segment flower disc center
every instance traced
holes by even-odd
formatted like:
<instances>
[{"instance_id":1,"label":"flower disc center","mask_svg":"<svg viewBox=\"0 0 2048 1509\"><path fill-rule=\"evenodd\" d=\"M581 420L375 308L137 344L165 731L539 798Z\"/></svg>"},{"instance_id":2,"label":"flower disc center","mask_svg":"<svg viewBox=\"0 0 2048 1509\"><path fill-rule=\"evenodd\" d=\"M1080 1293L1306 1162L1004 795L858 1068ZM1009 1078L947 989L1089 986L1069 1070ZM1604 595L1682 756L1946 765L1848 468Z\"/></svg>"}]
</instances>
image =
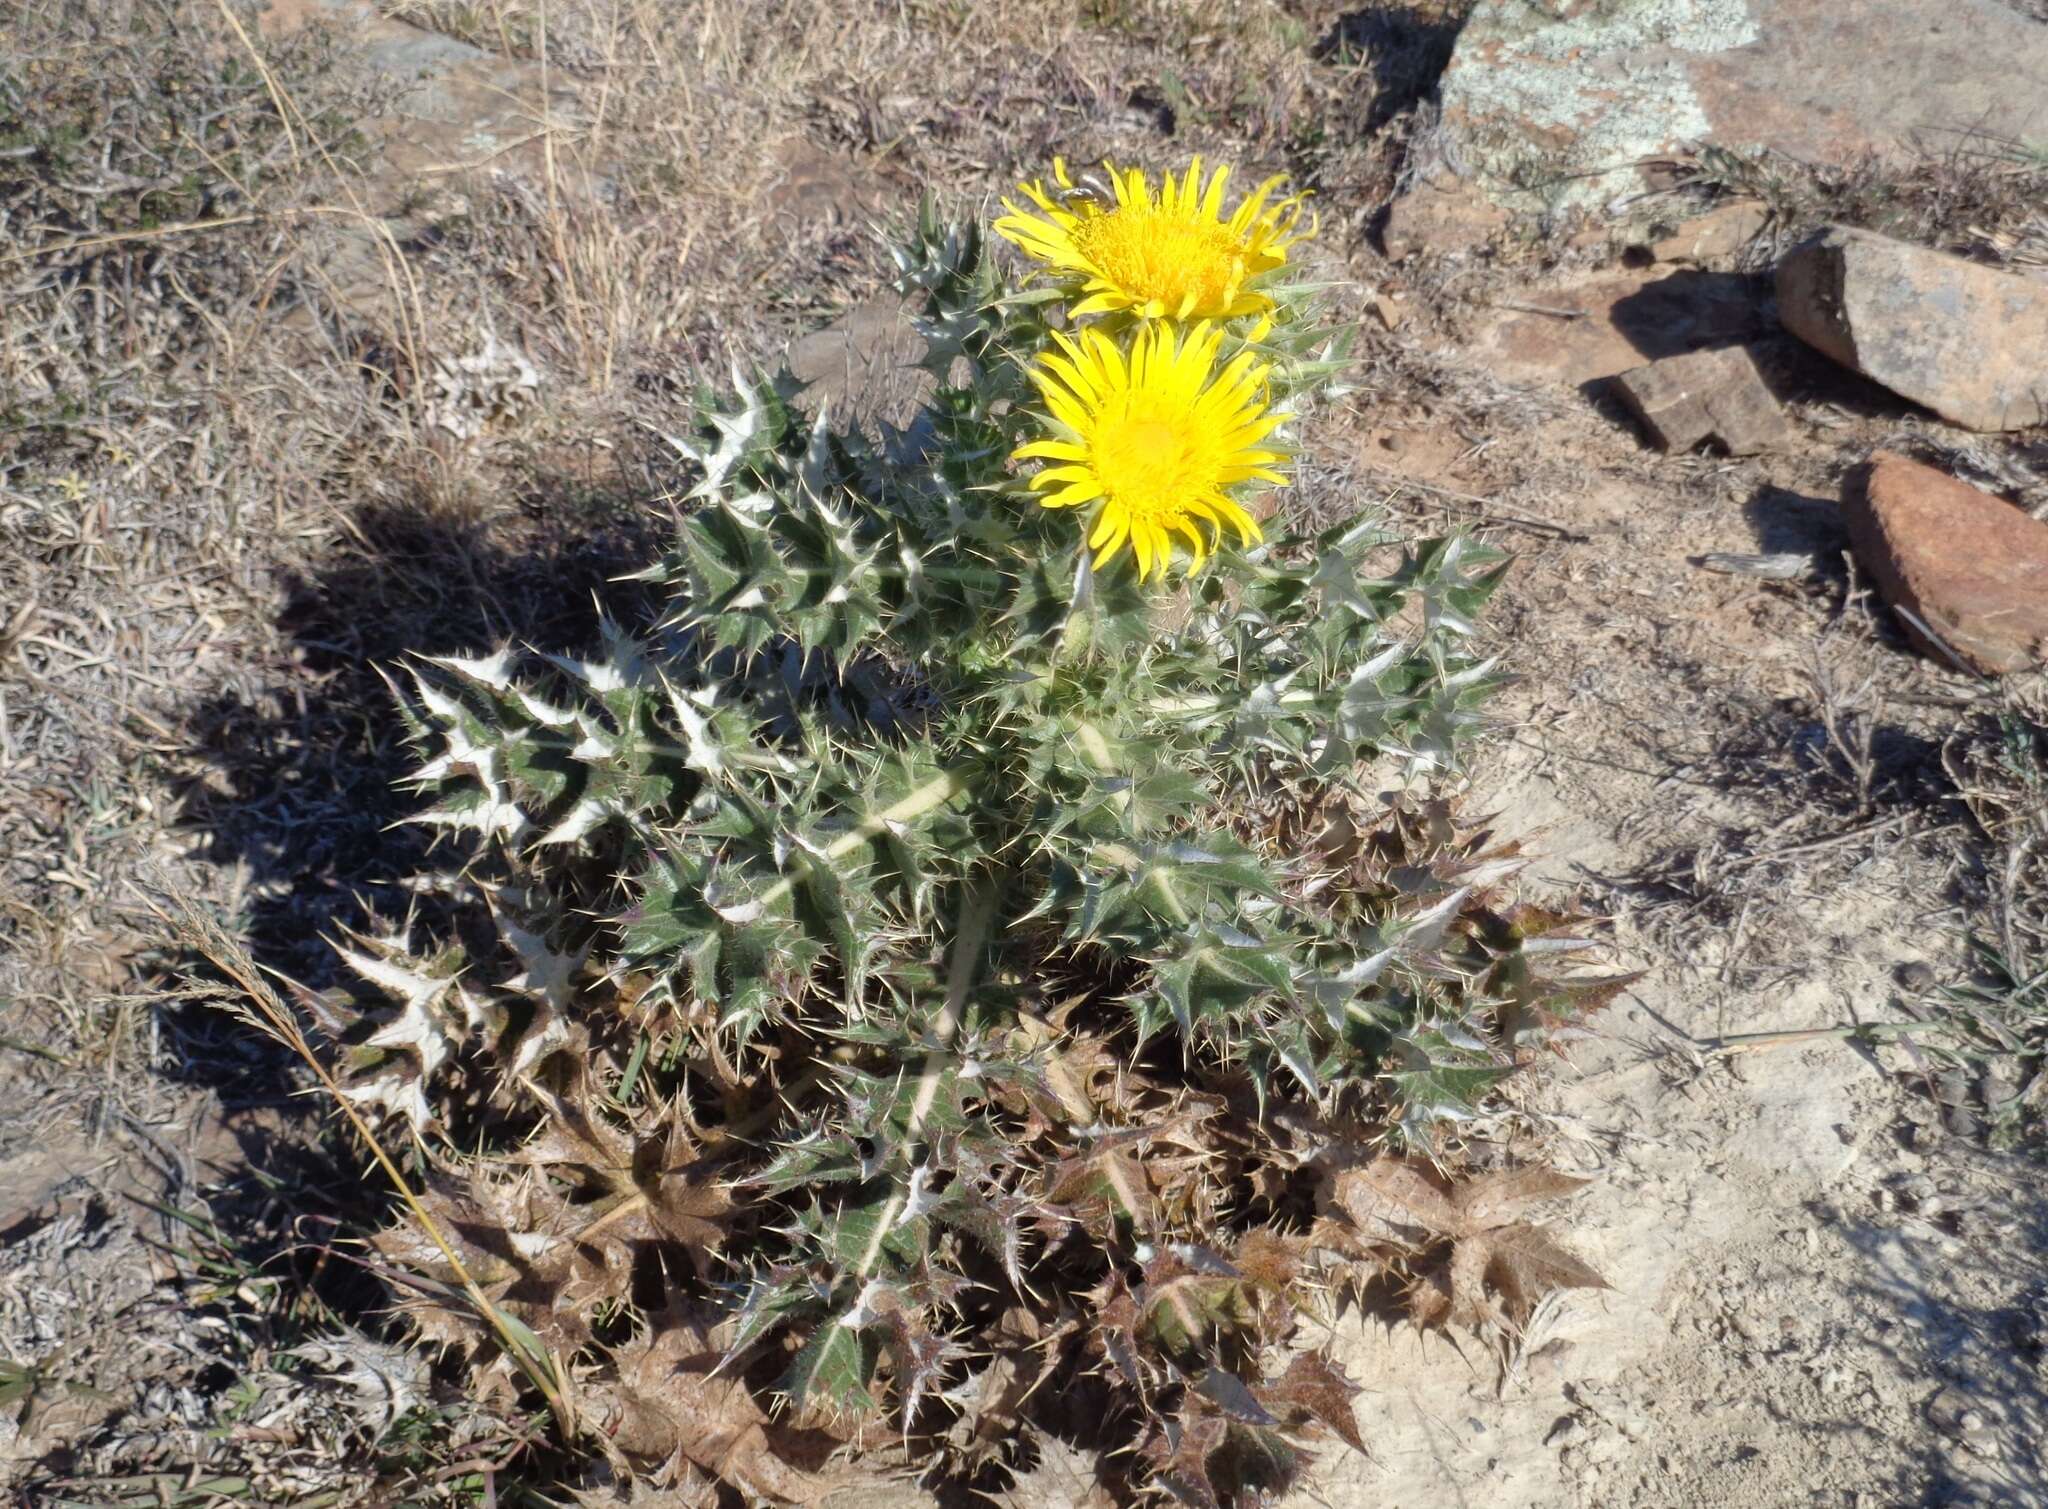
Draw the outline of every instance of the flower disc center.
<instances>
[{"instance_id":1,"label":"flower disc center","mask_svg":"<svg viewBox=\"0 0 2048 1509\"><path fill-rule=\"evenodd\" d=\"M1201 448L1189 416L1161 412L1155 405L1132 403L1122 417L1110 420L1101 427L1096 440L1096 468L1106 488L1132 509L1149 514L1175 512L1189 492L1206 492L1214 488L1213 467L1203 476Z\"/></svg>"},{"instance_id":2,"label":"flower disc center","mask_svg":"<svg viewBox=\"0 0 2048 1509\"><path fill-rule=\"evenodd\" d=\"M1111 283L1164 305L1168 313L1176 313L1191 293L1197 313L1220 310L1234 294L1245 272L1243 241L1221 223L1166 216L1148 208L1123 207L1109 213L1084 217L1071 233L1073 241Z\"/></svg>"}]
</instances>

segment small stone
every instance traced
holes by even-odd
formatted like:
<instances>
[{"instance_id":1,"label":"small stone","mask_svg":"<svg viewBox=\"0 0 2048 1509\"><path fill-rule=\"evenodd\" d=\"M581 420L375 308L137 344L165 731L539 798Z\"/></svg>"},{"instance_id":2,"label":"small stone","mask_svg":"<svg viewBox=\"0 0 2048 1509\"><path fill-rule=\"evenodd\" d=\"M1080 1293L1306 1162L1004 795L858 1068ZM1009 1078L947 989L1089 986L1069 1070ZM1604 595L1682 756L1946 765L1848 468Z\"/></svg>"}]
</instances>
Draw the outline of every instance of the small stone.
<instances>
[{"instance_id":1,"label":"small stone","mask_svg":"<svg viewBox=\"0 0 2048 1509\"><path fill-rule=\"evenodd\" d=\"M1595 1467L1613 1462L1624 1454L1628 1445L1627 1438L1617 1431L1598 1436L1588 1445L1586 1453L1588 1463Z\"/></svg>"},{"instance_id":2,"label":"small stone","mask_svg":"<svg viewBox=\"0 0 2048 1509\"><path fill-rule=\"evenodd\" d=\"M1680 226L1674 233L1651 244L1650 251L1656 261L1670 263L1716 264L1733 258L1770 225L1770 212L1756 201L1740 201L1720 206Z\"/></svg>"},{"instance_id":3,"label":"small stone","mask_svg":"<svg viewBox=\"0 0 2048 1509\"><path fill-rule=\"evenodd\" d=\"M1404 261L1423 252L1456 253L1480 249L1509 222L1509 216L1480 193L1452 176L1421 182L1392 202L1379 230L1382 250L1391 261Z\"/></svg>"},{"instance_id":4,"label":"small stone","mask_svg":"<svg viewBox=\"0 0 2048 1509\"><path fill-rule=\"evenodd\" d=\"M1684 452L1715 439L1732 455L1746 455L1783 447L1790 438L1789 426L1748 351L1738 345L1686 353L1622 372L1615 380L1616 390L1661 450Z\"/></svg>"},{"instance_id":5,"label":"small stone","mask_svg":"<svg viewBox=\"0 0 2048 1509\"><path fill-rule=\"evenodd\" d=\"M2048 284L1861 230L1836 226L1789 252L1778 268L1776 284L1780 318L1786 329L1835 360L1962 426L1981 431L2016 430L2048 423L2048 382L2043 381L2042 353L2048 350Z\"/></svg>"},{"instance_id":6,"label":"small stone","mask_svg":"<svg viewBox=\"0 0 2048 1509\"><path fill-rule=\"evenodd\" d=\"M1929 466L1882 452L1873 460L1864 487L1851 489L1843 507L1853 552L1884 598L1900 615L1910 639L1940 662L1957 659L1978 672L1995 674L2048 664L2048 524L2033 520L2017 508Z\"/></svg>"},{"instance_id":7,"label":"small stone","mask_svg":"<svg viewBox=\"0 0 2048 1509\"><path fill-rule=\"evenodd\" d=\"M1386 330L1390 332L1397 330L1403 321L1404 312L1400 305L1385 294L1377 294L1372 300L1374 311Z\"/></svg>"}]
</instances>

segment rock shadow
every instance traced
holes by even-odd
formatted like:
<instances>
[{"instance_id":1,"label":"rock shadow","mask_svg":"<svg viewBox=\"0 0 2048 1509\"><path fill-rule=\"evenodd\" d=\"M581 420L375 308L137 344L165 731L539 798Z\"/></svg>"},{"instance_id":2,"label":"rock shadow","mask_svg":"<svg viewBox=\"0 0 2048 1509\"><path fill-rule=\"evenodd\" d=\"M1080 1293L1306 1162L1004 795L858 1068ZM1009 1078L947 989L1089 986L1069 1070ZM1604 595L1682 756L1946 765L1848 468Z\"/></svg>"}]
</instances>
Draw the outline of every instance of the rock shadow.
<instances>
[{"instance_id":1,"label":"rock shadow","mask_svg":"<svg viewBox=\"0 0 2048 1509\"><path fill-rule=\"evenodd\" d=\"M1806 554L1813 558L1815 569L1824 576L1841 581L1846 575L1840 556L1848 546L1848 537L1837 499L1803 494L1773 485L1763 485L1743 505L1745 517L1756 536L1759 551L1766 554Z\"/></svg>"},{"instance_id":2,"label":"rock shadow","mask_svg":"<svg viewBox=\"0 0 2048 1509\"><path fill-rule=\"evenodd\" d=\"M1434 91L1450 59L1464 19L1460 13L1443 14L1429 6L1394 6L1363 8L1342 14L1311 50L1318 63L1355 67L1362 64L1371 71L1373 90L1363 124L1369 131L1383 128Z\"/></svg>"},{"instance_id":3,"label":"rock shadow","mask_svg":"<svg viewBox=\"0 0 2048 1509\"><path fill-rule=\"evenodd\" d=\"M1681 268L1613 301L1609 316L1613 326L1648 362L1700 350L1753 343L1778 335L1768 277Z\"/></svg>"}]
</instances>

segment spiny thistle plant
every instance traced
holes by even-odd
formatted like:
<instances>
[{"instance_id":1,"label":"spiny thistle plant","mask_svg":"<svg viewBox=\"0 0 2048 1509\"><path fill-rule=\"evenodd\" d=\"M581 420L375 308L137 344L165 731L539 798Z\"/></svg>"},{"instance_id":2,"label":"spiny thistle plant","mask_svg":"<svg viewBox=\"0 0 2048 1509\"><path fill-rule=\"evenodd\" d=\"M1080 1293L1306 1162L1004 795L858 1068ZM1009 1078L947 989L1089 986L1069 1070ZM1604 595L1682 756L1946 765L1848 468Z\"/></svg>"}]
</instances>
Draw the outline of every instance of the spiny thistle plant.
<instances>
[{"instance_id":1,"label":"spiny thistle plant","mask_svg":"<svg viewBox=\"0 0 2048 1509\"><path fill-rule=\"evenodd\" d=\"M1287 1483L1318 1432L1365 1444L1342 1372L1289 1342L1314 1296L1349 1285L1409 1293L1418 1319L1510 1336L1546 1291L1599 1280L1516 1210L1573 1182L1505 1169L1462 1184L1437 1165L1501 1080L1612 986L1546 979L1537 956L1570 957L1563 917L1497 899L1517 859L1458 829L1427 783L1451 776L1495 673L1470 642L1503 558L1464 538L1405 545L1366 523L1285 535L1265 509L1293 466L1289 429L1342 367L1310 287L1282 280L1302 206L1268 183L1225 217L1225 177L1193 167L1154 193L1135 169L1094 195L1064 171L995 225L1039 266L1013 279L977 225L942 222L929 204L895 257L902 291L919 295L932 391L914 425L870 439L797 414L787 379L734 377L676 441L691 477L671 551L642 575L666 606L583 659L521 651L419 661L399 702L421 750L422 821L460 833L485 927L346 940L346 961L387 999L339 1031L349 1097L411 1124L440 1240L401 1225L375 1240L423 1336L458 1349L486 1382L543 1366L562 1413L616 1468L678 1493L807 1502L853 1449L912 1461L931 1481L994 1484L1044 1429L1102 1450L1106 1481L1210 1506Z\"/></svg>"}]
</instances>

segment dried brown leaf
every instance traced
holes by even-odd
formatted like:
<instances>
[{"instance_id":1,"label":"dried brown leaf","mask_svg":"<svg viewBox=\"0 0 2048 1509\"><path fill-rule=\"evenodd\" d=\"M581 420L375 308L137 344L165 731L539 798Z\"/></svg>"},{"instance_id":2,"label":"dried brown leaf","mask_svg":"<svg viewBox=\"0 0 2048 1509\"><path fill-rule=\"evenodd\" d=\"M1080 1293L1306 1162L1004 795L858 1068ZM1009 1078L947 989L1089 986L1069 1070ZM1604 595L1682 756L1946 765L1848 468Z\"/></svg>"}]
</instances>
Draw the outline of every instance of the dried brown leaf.
<instances>
[{"instance_id":1,"label":"dried brown leaf","mask_svg":"<svg viewBox=\"0 0 2048 1509\"><path fill-rule=\"evenodd\" d=\"M1068 1373L1069 1342L1080 1329L1080 1320L1070 1317L1049 1330L1038 1314L1020 1303L1005 1310L982 1337L991 1354L989 1364L952 1398L964 1399L963 1415L949 1434L964 1464L970 1467L1001 1456L1029 1436L1032 1428L1026 1416L1026 1405L1050 1379Z\"/></svg>"},{"instance_id":2,"label":"dried brown leaf","mask_svg":"<svg viewBox=\"0 0 2048 1509\"><path fill-rule=\"evenodd\" d=\"M1304 1243L1300 1237L1291 1237L1264 1227L1255 1227L1245 1232L1239 1239L1233 1261L1247 1283L1268 1292L1283 1293L1297 1281L1301 1268Z\"/></svg>"},{"instance_id":3,"label":"dried brown leaf","mask_svg":"<svg viewBox=\"0 0 2048 1509\"><path fill-rule=\"evenodd\" d=\"M1364 1165L1339 1169L1325 1181L1324 1204L1333 1205L1349 1220L1363 1240L1411 1247L1422 1246L1432 1239L1458 1236L1465 1230L1466 1218L1443 1180L1426 1163L1384 1155Z\"/></svg>"},{"instance_id":4,"label":"dried brown leaf","mask_svg":"<svg viewBox=\"0 0 2048 1509\"><path fill-rule=\"evenodd\" d=\"M1610 1287L1598 1272L1558 1243L1545 1229L1534 1225L1518 1224L1490 1232L1487 1244L1492 1255L1486 1271L1487 1281L1499 1292L1514 1315L1524 1320L1546 1293L1565 1288L1604 1289Z\"/></svg>"},{"instance_id":5,"label":"dried brown leaf","mask_svg":"<svg viewBox=\"0 0 2048 1509\"><path fill-rule=\"evenodd\" d=\"M1485 1278L1491 1256L1490 1235L1485 1233L1475 1233L1459 1237L1452 1246L1447 1272L1450 1296L1450 1321L1474 1328L1483 1328L1489 1320L1503 1320L1485 1288Z\"/></svg>"},{"instance_id":6,"label":"dried brown leaf","mask_svg":"<svg viewBox=\"0 0 2048 1509\"><path fill-rule=\"evenodd\" d=\"M1574 1193L1588 1181L1542 1166L1490 1172L1454 1184L1427 1163L1385 1155L1365 1165L1338 1169L1326 1178L1322 1196L1346 1224L1325 1217L1311 1235L1317 1246L1354 1256L1374 1244L1395 1244L1414 1251L1447 1241L1451 1250L1443 1261L1424 1269L1411 1283L1407 1295L1411 1315L1422 1326L1516 1327L1524 1323L1544 1294L1564 1287L1606 1287L1604 1279L1538 1226L1520 1219L1526 1207Z\"/></svg>"},{"instance_id":7,"label":"dried brown leaf","mask_svg":"<svg viewBox=\"0 0 2048 1509\"><path fill-rule=\"evenodd\" d=\"M1404 1294L1411 1318L1424 1330L1445 1328L1452 1320L1453 1302L1449 1260L1448 1258L1416 1274L1411 1280Z\"/></svg>"},{"instance_id":8,"label":"dried brown leaf","mask_svg":"<svg viewBox=\"0 0 2048 1509\"><path fill-rule=\"evenodd\" d=\"M1573 1193L1590 1182L1546 1167L1531 1167L1486 1173L1457 1184L1453 1199L1461 1220L1449 1235L1467 1235L1512 1223L1522 1207Z\"/></svg>"},{"instance_id":9,"label":"dried brown leaf","mask_svg":"<svg viewBox=\"0 0 2048 1509\"><path fill-rule=\"evenodd\" d=\"M636 1463L669 1463L679 1456L697 1468L755 1498L781 1504L814 1504L832 1487L829 1480L796 1465L777 1449L770 1418L739 1378L713 1374L723 1353L704 1318L671 1309L652 1318L648 1332L618 1355L619 1381L611 1390L616 1414L605 1426L612 1445Z\"/></svg>"},{"instance_id":10,"label":"dried brown leaf","mask_svg":"<svg viewBox=\"0 0 2048 1509\"><path fill-rule=\"evenodd\" d=\"M1257 1390L1262 1401L1272 1413L1295 1424L1309 1419L1331 1431L1362 1454L1369 1454L1358 1429L1353 1401L1360 1390L1334 1363L1316 1353L1298 1353L1280 1377Z\"/></svg>"},{"instance_id":11,"label":"dried brown leaf","mask_svg":"<svg viewBox=\"0 0 2048 1509\"><path fill-rule=\"evenodd\" d=\"M1192 1509L1223 1509L1209 1471L1210 1458L1225 1442L1229 1423L1220 1415L1184 1408L1178 1420L1165 1421L1144 1452L1152 1467L1155 1481Z\"/></svg>"}]
</instances>

